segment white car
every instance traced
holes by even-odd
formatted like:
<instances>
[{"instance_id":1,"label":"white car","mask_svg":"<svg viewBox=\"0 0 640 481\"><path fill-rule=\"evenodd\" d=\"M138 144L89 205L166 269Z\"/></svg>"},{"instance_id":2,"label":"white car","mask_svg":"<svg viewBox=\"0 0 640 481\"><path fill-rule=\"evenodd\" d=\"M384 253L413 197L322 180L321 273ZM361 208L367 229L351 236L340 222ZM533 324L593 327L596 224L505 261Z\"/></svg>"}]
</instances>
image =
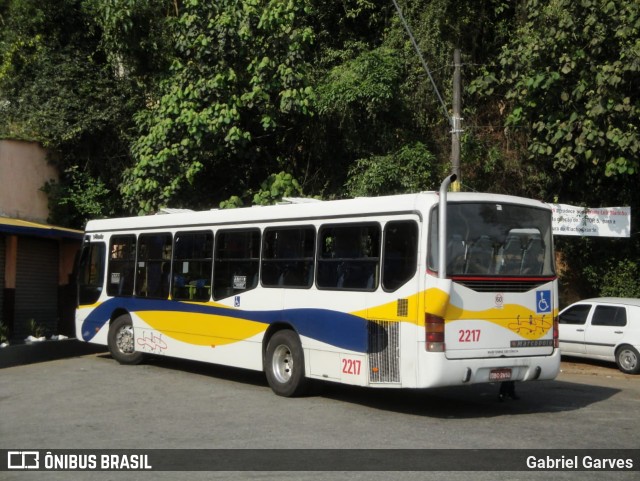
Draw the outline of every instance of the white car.
<instances>
[{"instance_id":1,"label":"white car","mask_svg":"<svg viewBox=\"0 0 640 481\"><path fill-rule=\"evenodd\" d=\"M618 298L608 297L588 299L574 303L560 312L559 317L559 337L561 354L565 355L610 361L614 361L622 372L632 374L640 373L640 299L632 298Z\"/></svg>"}]
</instances>

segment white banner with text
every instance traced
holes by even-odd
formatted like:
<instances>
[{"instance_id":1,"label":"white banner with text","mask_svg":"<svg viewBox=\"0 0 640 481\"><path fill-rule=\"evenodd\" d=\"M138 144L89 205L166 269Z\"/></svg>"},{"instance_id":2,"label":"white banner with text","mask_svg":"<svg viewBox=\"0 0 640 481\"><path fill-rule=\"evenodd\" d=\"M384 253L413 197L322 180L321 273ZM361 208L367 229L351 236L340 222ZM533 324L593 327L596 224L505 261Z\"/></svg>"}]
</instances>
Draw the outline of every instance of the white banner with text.
<instances>
[{"instance_id":1,"label":"white banner with text","mask_svg":"<svg viewBox=\"0 0 640 481\"><path fill-rule=\"evenodd\" d=\"M580 207L562 204L549 204L553 211L553 235L578 236L613 237L630 237L631 229L631 207L608 207L594 208Z\"/></svg>"}]
</instances>

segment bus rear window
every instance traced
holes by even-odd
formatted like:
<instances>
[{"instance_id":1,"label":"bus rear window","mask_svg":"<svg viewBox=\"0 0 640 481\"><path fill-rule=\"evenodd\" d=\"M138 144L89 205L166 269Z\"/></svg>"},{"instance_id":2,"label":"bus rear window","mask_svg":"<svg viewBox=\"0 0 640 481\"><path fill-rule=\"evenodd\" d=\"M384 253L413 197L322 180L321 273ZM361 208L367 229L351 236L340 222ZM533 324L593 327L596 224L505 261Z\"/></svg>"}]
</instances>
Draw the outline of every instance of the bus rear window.
<instances>
[{"instance_id":1,"label":"bus rear window","mask_svg":"<svg viewBox=\"0 0 640 481\"><path fill-rule=\"evenodd\" d=\"M493 203L449 203L447 207L447 238L446 242L447 276L547 276L554 275L554 264L551 219L551 213L547 210L528 206ZM436 207L431 213L428 251L429 269L435 272L438 268L438 211Z\"/></svg>"}]
</instances>

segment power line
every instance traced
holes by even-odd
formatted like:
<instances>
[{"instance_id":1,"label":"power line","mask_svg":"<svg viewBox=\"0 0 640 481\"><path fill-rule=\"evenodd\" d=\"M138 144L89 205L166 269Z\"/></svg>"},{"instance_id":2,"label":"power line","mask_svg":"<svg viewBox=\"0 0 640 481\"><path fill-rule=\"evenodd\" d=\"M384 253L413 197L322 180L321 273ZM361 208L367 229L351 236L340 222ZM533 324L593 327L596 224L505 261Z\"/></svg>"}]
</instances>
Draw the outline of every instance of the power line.
<instances>
[{"instance_id":1,"label":"power line","mask_svg":"<svg viewBox=\"0 0 640 481\"><path fill-rule=\"evenodd\" d=\"M407 32L414 48L431 82L436 95L443 109L445 116L452 127L455 128L454 119L450 116L447 108L440 94L426 62L420 50L409 26L404 17L401 9L396 0L392 0L405 29Z\"/></svg>"}]
</instances>

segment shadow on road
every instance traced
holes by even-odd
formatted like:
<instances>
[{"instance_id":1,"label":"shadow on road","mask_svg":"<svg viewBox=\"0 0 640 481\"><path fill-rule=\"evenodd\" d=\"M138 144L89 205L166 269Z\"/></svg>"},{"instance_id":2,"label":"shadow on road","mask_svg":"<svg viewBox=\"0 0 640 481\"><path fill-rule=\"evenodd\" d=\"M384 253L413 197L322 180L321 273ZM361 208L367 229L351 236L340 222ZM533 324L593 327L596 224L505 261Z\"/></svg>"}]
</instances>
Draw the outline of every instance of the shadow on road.
<instances>
[{"instance_id":1,"label":"shadow on road","mask_svg":"<svg viewBox=\"0 0 640 481\"><path fill-rule=\"evenodd\" d=\"M617 389L595 385L554 380L522 383L516 383L519 400L506 399L503 403L498 400L499 383L477 384L465 386L425 389L412 389L366 388L330 383L317 382L313 384L311 392L306 398L318 398L340 402L353 403L384 411L438 418L451 418L458 419L492 417L507 415L524 415L536 413L549 413L578 410L595 403L603 402L621 391ZM144 363L167 369L176 370L209 377L256 386L269 390L264 373L242 369L199 362L165 357L149 357ZM98 357L114 362L108 353Z\"/></svg>"},{"instance_id":2,"label":"shadow on road","mask_svg":"<svg viewBox=\"0 0 640 481\"><path fill-rule=\"evenodd\" d=\"M356 403L376 409L414 415L420 415L437 418L451 418L458 419L490 417L508 415L522 415L579 410L589 405L603 401L618 393L619 389L560 381L533 382L517 384L517 393L520 399L500 402L498 398L499 383L415 390L367 389L338 385L325 387L325 397L339 401Z\"/></svg>"},{"instance_id":3,"label":"shadow on road","mask_svg":"<svg viewBox=\"0 0 640 481\"><path fill-rule=\"evenodd\" d=\"M206 376L229 381L233 381L258 386L263 386L267 389L269 389L264 373L256 371L213 364L169 357L159 356L147 356L143 362L144 364L158 366L164 369L168 369L187 372L193 374ZM112 358L110 354L106 353L97 357L116 363L118 362Z\"/></svg>"}]
</instances>

